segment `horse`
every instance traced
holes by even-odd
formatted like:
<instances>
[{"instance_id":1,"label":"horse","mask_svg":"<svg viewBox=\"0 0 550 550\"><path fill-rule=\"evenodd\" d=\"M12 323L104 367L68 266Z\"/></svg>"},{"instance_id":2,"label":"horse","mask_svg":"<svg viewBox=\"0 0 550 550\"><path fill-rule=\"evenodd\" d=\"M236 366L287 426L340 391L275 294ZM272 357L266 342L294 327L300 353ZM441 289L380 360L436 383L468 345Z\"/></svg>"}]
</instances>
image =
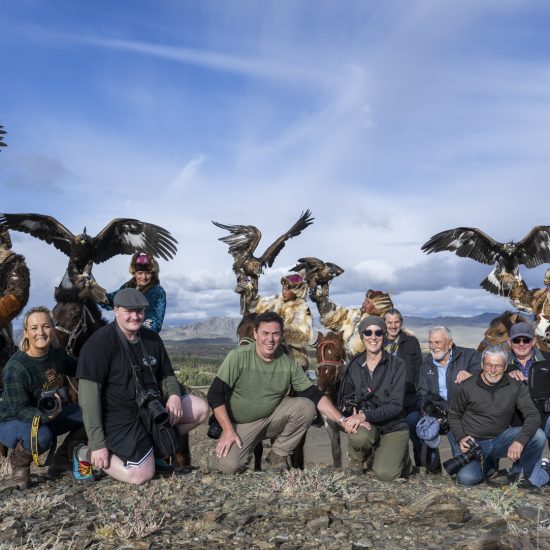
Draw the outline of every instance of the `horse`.
<instances>
[{"instance_id":1,"label":"horse","mask_svg":"<svg viewBox=\"0 0 550 550\"><path fill-rule=\"evenodd\" d=\"M505 311L502 315L493 319L484 335L484 338L476 350L481 352L490 346L496 346L500 347L506 351L509 351L508 339L511 326L519 322L525 322L530 324L530 320L516 312ZM550 352L550 337L546 336L536 336L536 347L540 350L546 352Z\"/></svg>"},{"instance_id":2,"label":"horse","mask_svg":"<svg viewBox=\"0 0 550 550\"><path fill-rule=\"evenodd\" d=\"M317 379L316 384L319 389L331 400L333 404L337 405L339 391L342 378L342 367L344 366L346 357L345 346L342 332L337 333L333 332L328 332L324 337L319 331L317 342L317 362L316 371ZM330 439L334 467L341 468L342 464L341 441L341 433L340 426L337 422L324 418L324 423Z\"/></svg>"},{"instance_id":3,"label":"horse","mask_svg":"<svg viewBox=\"0 0 550 550\"><path fill-rule=\"evenodd\" d=\"M101 311L97 303L89 297L83 297L82 290L75 286L66 288L57 287L54 294L56 304L52 312L56 331L60 345L65 347L68 354L78 357L82 346L92 334L108 322L102 317ZM181 437L181 449L176 456L177 467L186 468L191 467L191 458L188 433ZM78 402L77 385L75 379L69 379L69 397L72 402ZM182 388L189 393L189 388Z\"/></svg>"},{"instance_id":4,"label":"horse","mask_svg":"<svg viewBox=\"0 0 550 550\"><path fill-rule=\"evenodd\" d=\"M509 351L508 338L510 327L519 322L529 322L527 319L517 312L505 311L503 314L491 320L489 327L484 334L484 338L477 347L477 352L483 352L487 347L492 346L500 347L506 351Z\"/></svg>"}]
</instances>

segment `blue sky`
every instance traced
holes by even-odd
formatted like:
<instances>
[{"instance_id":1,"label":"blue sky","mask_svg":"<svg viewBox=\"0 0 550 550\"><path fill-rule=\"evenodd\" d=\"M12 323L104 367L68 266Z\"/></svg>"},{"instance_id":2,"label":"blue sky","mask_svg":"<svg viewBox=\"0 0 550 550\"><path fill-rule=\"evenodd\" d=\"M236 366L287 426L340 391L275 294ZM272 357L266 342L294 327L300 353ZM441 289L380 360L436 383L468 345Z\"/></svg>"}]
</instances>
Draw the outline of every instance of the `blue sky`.
<instances>
[{"instance_id":1,"label":"blue sky","mask_svg":"<svg viewBox=\"0 0 550 550\"><path fill-rule=\"evenodd\" d=\"M310 207L317 221L299 237L290 241L260 282L262 294L275 293L280 276L301 256L315 256L339 264L347 271L332 284L331 295L338 304L358 305L366 288L391 290L395 304L407 315L475 314L506 309L507 302L477 287L490 268L448 253L425 256L419 248L433 233L459 226L477 226L499 241L519 240L535 225L550 224L547 187L550 173L550 5L532 1L301 1L297 0L96 2L0 0L2 41L0 122L6 129L8 147L0 153L1 212L40 212L54 216L74 232L98 233L113 217L134 217L167 227L179 241L179 253L173 262L161 262L161 281L169 296L167 320L172 325L216 315L238 315L238 302L227 247L216 239L226 234L209 222L257 225L264 233L259 252L294 222L302 211ZM53 289L63 274L68 259L54 248L27 235L13 233L14 249L26 256L32 276L31 305L53 305ZM93 268L98 282L111 291L127 280L128 257L118 257ZM522 270L529 286L541 286L544 269Z\"/></svg>"}]
</instances>

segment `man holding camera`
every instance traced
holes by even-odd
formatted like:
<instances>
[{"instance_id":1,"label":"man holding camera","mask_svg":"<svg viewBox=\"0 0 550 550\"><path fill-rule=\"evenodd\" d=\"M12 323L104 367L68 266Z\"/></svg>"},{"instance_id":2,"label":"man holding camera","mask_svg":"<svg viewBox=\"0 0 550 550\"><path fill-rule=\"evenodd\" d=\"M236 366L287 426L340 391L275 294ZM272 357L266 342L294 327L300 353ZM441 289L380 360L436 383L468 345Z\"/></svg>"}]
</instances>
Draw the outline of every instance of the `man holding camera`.
<instances>
[{"instance_id":1,"label":"man holding camera","mask_svg":"<svg viewBox=\"0 0 550 550\"><path fill-rule=\"evenodd\" d=\"M470 486L483 482L494 467L494 461L506 457L513 461L517 461L522 470L525 479L520 482L522 488L535 488L548 482L548 476L540 472L535 475L534 470L541 457L546 440L544 433L539 427L540 416L525 385L505 373L507 365L507 353L497 347L489 347L482 354L482 373L469 378L461 383L450 403L449 418L451 434L459 448L453 446L454 459L445 463L445 467L451 475L457 470L457 481L461 484ZM511 427L511 423L517 408L523 419L522 427Z\"/></svg>"},{"instance_id":2,"label":"man holding camera","mask_svg":"<svg viewBox=\"0 0 550 550\"><path fill-rule=\"evenodd\" d=\"M273 439L271 451L266 458L269 470L280 471L289 469L287 458L291 455L313 421L316 408L333 421L343 423L344 419L341 414L334 406L307 377L302 368L288 355L279 348L284 332L284 324L282 318L272 310L258 315L255 320L254 343L240 346L230 352L223 362L208 392L208 400L222 429L216 448L219 469L225 474L239 473L246 469L257 444L268 437ZM296 397L288 397L290 387L294 390Z\"/></svg>"},{"instance_id":3,"label":"man holding camera","mask_svg":"<svg viewBox=\"0 0 550 550\"><path fill-rule=\"evenodd\" d=\"M420 372L418 394L418 407L419 411L415 411L407 416L407 422L412 434L423 414L437 418L445 426L449 403L456 392L460 384L481 370L480 365L481 355L476 351L472 349L456 346L453 341L450 329L444 326L435 326L429 330L429 345L430 353L425 356ZM440 457L438 448L425 448L426 456L422 463L428 473L441 473ZM447 433L443 429L441 433Z\"/></svg>"},{"instance_id":4,"label":"man holding camera","mask_svg":"<svg viewBox=\"0 0 550 550\"><path fill-rule=\"evenodd\" d=\"M186 434L208 418L208 404L197 396L182 394L162 341L157 333L143 327L145 309L150 303L138 289L126 288L116 293L114 300L115 321L94 333L85 344L80 354L77 372L79 383L79 400L90 445L76 448L74 460L74 474L77 479L86 479L92 476L91 466L98 468L117 480L134 484L141 484L151 479L156 471L152 436L141 419L144 407L159 420L167 414L169 424L177 428L181 434Z\"/></svg>"}]
</instances>

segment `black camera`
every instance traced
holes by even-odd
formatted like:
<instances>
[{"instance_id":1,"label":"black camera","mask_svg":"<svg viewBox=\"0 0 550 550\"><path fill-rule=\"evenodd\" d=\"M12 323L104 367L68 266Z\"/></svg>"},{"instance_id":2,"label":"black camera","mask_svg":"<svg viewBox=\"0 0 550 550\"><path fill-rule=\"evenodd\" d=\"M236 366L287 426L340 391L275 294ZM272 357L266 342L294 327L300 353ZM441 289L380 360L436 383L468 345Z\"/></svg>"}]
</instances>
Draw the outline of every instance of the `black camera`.
<instances>
[{"instance_id":1,"label":"black camera","mask_svg":"<svg viewBox=\"0 0 550 550\"><path fill-rule=\"evenodd\" d=\"M209 418L209 428L207 434L208 437L215 440L219 439L223 431L221 426L213 413Z\"/></svg>"},{"instance_id":2,"label":"black camera","mask_svg":"<svg viewBox=\"0 0 550 550\"><path fill-rule=\"evenodd\" d=\"M342 415L342 416L347 417L345 418L352 416L354 413L354 409L357 413L358 407L358 406L356 402L351 400L346 400L348 401L344 401L343 406L341 411Z\"/></svg>"},{"instance_id":3,"label":"black camera","mask_svg":"<svg viewBox=\"0 0 550 550\"><path fill-rule=\"evenodd\" d=\"M151 389L137 391L136 400L138 406L146 410L151 420L156 424L163 424L167 422L169 418L168 412L162 404L161 400L161 396L159 392Z\"/></svg>"},{"instance_id":4,"label":"black camera","mask_svg":"<svg viewBox=\"0 0 550 550\"><path fill-rule=\"evenodd\" d=\"M440 422L439 430L440 434L444 435L448 433L450 429L448 421L448 414L444 409L439 406L435 404L430 402L424 406L424 411L427 415L435 418L439 420Z\"/></svg>"},{"instance_id":5,"label":"black camera","mask_svg":"<svg viewBox=\"0 0 550 550\"><path fill-rule=\"evenodd\" d=\"M49 416L56 414L61 409L63 404L68 402L68 395L66 387L58 387L46 390L42 390L40 398L38 401L37 406L39 410ZM56 398L57 394L61 401Z\"/></svg>"},{"instance_id":6,"label":"black camera","mask_svg":"<svg viewBox=\"0 0 550 550\"><path fill-rule=\"evenodd\" d=\"M459 455L444 462L443 466L448 474L451 476L457 473L465 465L475 460L477 461L481 461L483 457L483 453L481 448L478 443L470 439L467 443L469 448L466 452Z\"/></svg>"}]
</instances>

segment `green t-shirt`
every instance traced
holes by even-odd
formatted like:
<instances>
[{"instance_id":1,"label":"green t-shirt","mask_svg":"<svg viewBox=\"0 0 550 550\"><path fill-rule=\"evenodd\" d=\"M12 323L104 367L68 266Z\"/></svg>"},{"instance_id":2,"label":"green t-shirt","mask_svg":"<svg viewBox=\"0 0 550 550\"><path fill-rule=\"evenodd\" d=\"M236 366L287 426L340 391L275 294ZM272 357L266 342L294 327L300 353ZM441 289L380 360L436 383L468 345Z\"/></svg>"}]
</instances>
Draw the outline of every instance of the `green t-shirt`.
<instances>
[{"instance_id":1,"label":"green t-shirt","mask_svg":"<svg viewBox=\"0 0 550 550\"><path fill-rule=\"evenodd\" d=\"M230 414L237 423L248 423L270 416L288 392L291 387L298 392L308 389L312 384L303 371L290 356L278 352L276 356L272 362L266 362L260 358L255 349L255 343L239 346L228 354L217 373L217 377L230 386L232 390L230 394L229 405Z\"/></svg>"}]
</instances>

